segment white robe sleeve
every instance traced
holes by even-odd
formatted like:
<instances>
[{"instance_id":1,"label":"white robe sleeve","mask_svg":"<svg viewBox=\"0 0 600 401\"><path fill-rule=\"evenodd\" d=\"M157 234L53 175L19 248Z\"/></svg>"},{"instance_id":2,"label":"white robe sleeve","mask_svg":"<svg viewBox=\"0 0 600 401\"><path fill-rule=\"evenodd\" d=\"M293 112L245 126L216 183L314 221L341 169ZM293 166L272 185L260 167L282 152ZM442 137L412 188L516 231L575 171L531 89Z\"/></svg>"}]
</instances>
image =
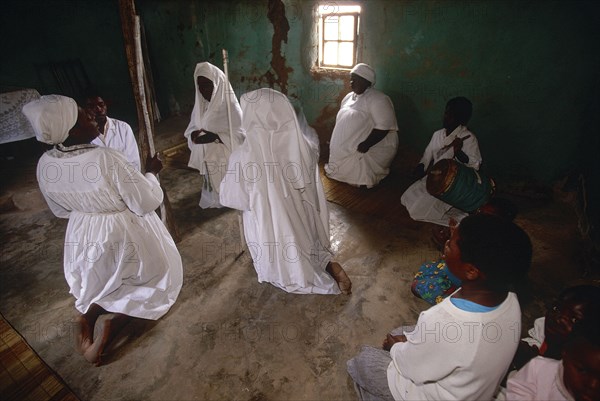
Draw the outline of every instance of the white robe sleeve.
<instances>
[{"instance_id":1,"label":"white robe sleeve","mask_svg":"<svg viewBox=\"0 0 600 401\"><path fill-rule=\"evenodd\" d=\"M391 131L389 130L397 131L398 129L393 103L389 97L381 93L380 96L374 96L369 102L369 110L374 122L374 129Z\"/></svg>"},{"instance_id":2,"label":"white robe sleeve","mask_svg":"<svg viewBox=\"0 0 600 401\"><path fill-rule=\"evenodd\" d=\"M41 170L41 166L42 160L45 160L43 155L37 167L36 175L40 190L48 206L51 211L56 217L63 218L69 218L72 211L65 208L50 198L46 192L44 183L45 181L42 177Z\"/></svg>"},{"instance_id":3,"label":"white robe sleeve","mask_svg":"<svg viewBox=\"0 0 600 401\"><path fill-rule=\"evenodd\" d=\"M197 121L199 120L198 113L199 113L198 108L200 106L195 105L192 111L191 115L190 122L184 133L184 137L186 138L190 152L190 158L188 164L188 166L197 170L202 174L206 174L204 166L204 146L201 144L197 144L192 141L191 137L191 133L202 128L198 126Z\"/></svg>"},{"instance_id":4,"label":"white robe sleeve","mask_svg":"<svg viewBox=\"0 0 600 401\"><path fill-rule=\"evenodd\" d=\"M224 206L235 209L245 211L250 210L249 187L250 183L247 181L252 179L252 177L245 177L243 172L252 170L250 164L244 163L245 143L241 148L233 152L229 158L227 170L220 184L219 193L220 203Z\"/></svg>"},{"instance_id":5,"label":"white robe sleeve","mask_svg":"<svg viewBox=\"0 0 600 401\"><path fill-rule=\"evenodd\" d=\"M71 211L65 208L57 203L49 197L47 195L42 188L42 194L44 197L49 207L49 208L56 217L63 218L69 218L71 213Z\"/></svg>"},{"instance_id":6,"label":"white robe sleeve","mask_svg":"<svg viewBox=\"0 0 600 401\"><path fill-rule=\"evenodd\" d=\"M506 391L506 401L519 400L529 400L533 401L538 399L537 394L538 391L536 378L539 373L537 369L537 364L531 361L508 379Z\"/></svg>"},{"instance_id":7,"label":"white robe sleeve","mask_svg":"<svg viewBox=\"0 0 600 401\"><path fill-rule=\"evenodd\" d=\"M468 166L475 169L475 170L479 170L480 166L482 162L482 158L478 144L477 138L475 137L473 133L470 133L470 137L464 140L462 150L469 158Z\"/></svg>"},{"instance_id":8,"label":"white robe sleeve","mask_svg":"<svg viewBox=\"0 0 600 401\"><path fill-rule=\"evenodd\" d=\"M113 160L110 163L114 163L113 174L113 180L116 186L118 192L129 209L137 215L142 216L155 210L159 207L163 200L164 194L156 177L150 173L143 175L138 171L131 168L127 168L127 162L122 155L117 152L111 152Z\"/></svg>"},{"instance_id":9,"label":"white robe sleeve","mask_svg":"<svg viewBox=\"0 0 600 401\"><path fill-rule=\"evenodd\" d=\"M390 351L390 355L395 366L402 375L416 384L421 385L427 382L433 382L438 381L446 377L452 373L456 367L456 362L447 357L448 348L444 341L433 341L418 343L412 342L408 333L407 334L408 342L400 342L393 345Z\"/></svg>"},{"instance_id":10,"label":"white robe sleeve","mask_svg":"<svg viewBox=\"0 0 600 401\"><path fill-rule=\"evenodd\" d=\"M438 136L437 132L434 132L431 139L426 148L420 161L420 163L424 165L425 171L429 166L429 165L433 160L433 156L435 151L437 151Z\"/></svg>"}]
</instances>

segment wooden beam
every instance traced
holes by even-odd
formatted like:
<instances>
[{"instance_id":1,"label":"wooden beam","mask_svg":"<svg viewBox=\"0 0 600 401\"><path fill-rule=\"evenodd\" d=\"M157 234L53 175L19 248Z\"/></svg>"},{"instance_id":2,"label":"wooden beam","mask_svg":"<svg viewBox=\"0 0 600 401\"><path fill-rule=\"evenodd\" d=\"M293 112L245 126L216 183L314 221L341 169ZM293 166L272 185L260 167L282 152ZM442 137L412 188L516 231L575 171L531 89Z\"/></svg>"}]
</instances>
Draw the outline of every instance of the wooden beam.
<instances>
[{"instance_id":1,"label":"wooden beam","mask_svg":"<svg viewBox=\"0 0 600 401\"><path fill-rule=\"evenodd\" d=\"M142 169L145 169L146 160L155 154L153 135L154 129L153 125L154 119L151 113L153 101L151 97L151 91L147 90L148 80L145 76L141 44L141 32L139 18L136 13L134 0L119 0L119 6L125 49L136 106L138 121L138 132ZM166 189L161 185L164 195L164 199L160 209L161 218L176 243L180 241L180 237L172 215L172 211Z\"/></svg>"}]
</instances>

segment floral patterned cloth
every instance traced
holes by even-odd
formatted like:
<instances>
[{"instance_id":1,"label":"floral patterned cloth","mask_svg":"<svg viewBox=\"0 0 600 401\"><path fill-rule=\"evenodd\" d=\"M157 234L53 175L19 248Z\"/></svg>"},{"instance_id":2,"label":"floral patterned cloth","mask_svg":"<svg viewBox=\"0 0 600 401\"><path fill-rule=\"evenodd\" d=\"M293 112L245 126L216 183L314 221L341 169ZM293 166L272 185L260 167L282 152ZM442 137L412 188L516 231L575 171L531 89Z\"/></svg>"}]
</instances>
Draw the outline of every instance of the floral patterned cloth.
<instances>
[{"instance_id":1,"label":"floral patterned cloth","mask_svg":"<svg viewBox=\"0 0 600 401\"><path fill-rule=\"evenodd\" d=\"M417 296L434 305L441 302L444 298L460 287L461 281L451 273L447 265L443 259L427 262L423 264L415 275L411 288L412 292Z\"/></svg>"}]
</instances>

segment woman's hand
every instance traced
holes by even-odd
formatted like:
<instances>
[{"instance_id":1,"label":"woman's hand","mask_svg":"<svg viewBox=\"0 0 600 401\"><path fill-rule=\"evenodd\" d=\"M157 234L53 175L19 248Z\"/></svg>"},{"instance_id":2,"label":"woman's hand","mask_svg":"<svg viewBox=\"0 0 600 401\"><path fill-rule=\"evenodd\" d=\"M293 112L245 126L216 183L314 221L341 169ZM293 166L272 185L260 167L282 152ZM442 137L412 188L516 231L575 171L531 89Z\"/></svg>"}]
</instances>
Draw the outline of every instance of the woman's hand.
<instances>
[{"instance_id":1,"label":"woman's hand","mask_svg":"<svg viewBox=\"0 0 600 401\"><path fill-rule=\"evenodd\" d=\"M146 172L148 173L157 174L162 170L163 166L163 165L158 152L152 157L148 156L146 163Z\"/></svg>"},{"instance_id":2,"label":"woman's hand","mask_svg":"<svg viewBox=\"0 0 600 401\"><path fill-rule=\"evenodd\" d=\"M219 141L220 141L220 137L216 134L206 130L203 129L199 130L193 131L190 137L193 143L198 144L202 144L213 143ZM204 133L203 135L201 134Z\"/></svg>"},{"instance_id":3,"label":"woman's hand","mask_svg":"<svg viewBox=\"0 0 600 401\"><path fill-rule=\"evenodd\" d=\"M357 151L361 153L367 153L370 149L373 146L380 142L387 134L390 130L385 130L373 129L367 138L357 146Z\"/></svg>"},{"instance_id":4,"label":"woman's hand","mask_svg":"<svg viewBox=\"0 0 600 401\"><path fill-rule=\"evenodd\" d=\"M463 142L471 136L472 135L466 135L465 137L459 138L460 137L455 138L451 144L449 146L453 147L454 153L456 154L461 151L462 151L463 146Z\"/></svg>"},{"instance_id":5,"label":"woman's hand","mask_svg":"<svg viewBox=\"0 0 600 401\"><path fill-rule=\"evenodd\" d=\"M406 342L407 340L406 336L405 335L401 335L393 336L391 334L387 334L387 335L383 342L383 346L382 346L384 350L389 351L395 343L400 342Z\"/></svg>"},{"instance_id":6,"label":"woman's hand","mask_svg":"<svg viewBox=\"0 0 600 401\"><path fill-rule=\"evenodd\" d=\"M196 139L205 131L202 129L200 130L196 130L191 133L190 138L193 143L196 143Z\"/></svg>"},{"instance_id":7,"label":"woman's hand","mask_svg":"<svg viewBox=\"0 0 600 401\"><path fill-rule=\"evenodd\" d=\"M357 147L357 151L361 153L367 153L369 150L371 146L366 142L368 141L362 141Z\"/></svg>"}]
</instances>

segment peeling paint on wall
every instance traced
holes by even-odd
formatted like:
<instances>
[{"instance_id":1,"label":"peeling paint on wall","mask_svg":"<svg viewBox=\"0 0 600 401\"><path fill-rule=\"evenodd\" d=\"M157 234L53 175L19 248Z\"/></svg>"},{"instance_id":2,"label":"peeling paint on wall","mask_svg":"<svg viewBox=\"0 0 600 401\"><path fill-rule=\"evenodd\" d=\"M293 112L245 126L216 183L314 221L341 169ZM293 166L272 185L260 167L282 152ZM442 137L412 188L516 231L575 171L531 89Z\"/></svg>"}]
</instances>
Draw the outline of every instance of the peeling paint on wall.
<instances>
[{"instance_id":1,"label":"peeling paint on wall","mask_svg":"<svg viewBox=\"0 0 600 401\"><path fill-rule=\"evenodd\" d=\"M328 143L331 137L333 128L339 107L339 104L336 105L332 104L328 104L320 110L320 113L315 120L311 125L315 130L319 137L320 142Z\"/></svg>"},{"instance_id":2,"label":"peeling paint on wall","mask_svg":"<svg viewBox=\"0 0 600 401\"><path fill-rule=\"evenodd\" d=\"M282 42L287 43L288 37L288 33L290 29L289 23L285 14L285 6L281 0L269 0L267 17L272 24L274 29L272 40L272 51L271 66L272 70L267 71L263 76L267 81L271 88L275 88L276 83L279 87L281 92L287 95L288 81L289 73L294 70L290 67L286 67L286 60L282 53Z\"/></svg>"}]
</instances>

